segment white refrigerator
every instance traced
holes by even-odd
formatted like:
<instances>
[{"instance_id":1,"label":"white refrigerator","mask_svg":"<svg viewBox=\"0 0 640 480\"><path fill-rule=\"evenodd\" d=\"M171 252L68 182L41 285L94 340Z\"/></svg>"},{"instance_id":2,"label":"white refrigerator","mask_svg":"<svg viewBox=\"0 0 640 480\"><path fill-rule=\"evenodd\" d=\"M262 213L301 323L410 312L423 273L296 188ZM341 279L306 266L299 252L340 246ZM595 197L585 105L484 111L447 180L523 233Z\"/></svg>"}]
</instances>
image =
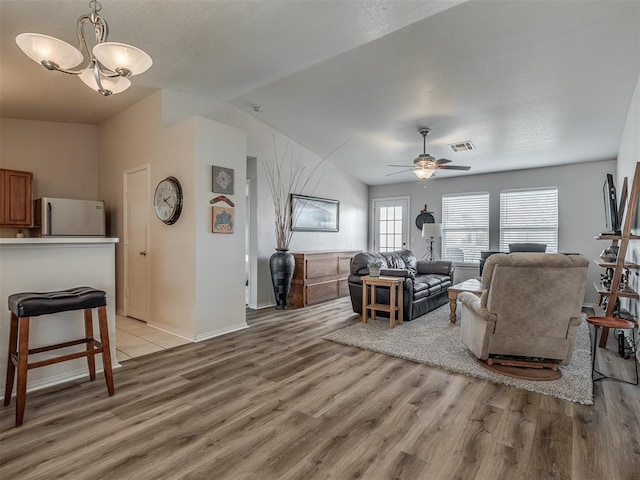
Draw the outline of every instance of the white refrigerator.
<instances>
[{"instance_id":1,"label":"white refrigerator","mask_svg":"<svg viewBox=\"0 0 640 480\"><path fill-rule=\"evenodd\" d=\"M48 197L43 197L35 201L35 224L40 227L40 236L45 237L106 237L105 215L104 201L65 199Z\"/></svg>"}]
</instances>

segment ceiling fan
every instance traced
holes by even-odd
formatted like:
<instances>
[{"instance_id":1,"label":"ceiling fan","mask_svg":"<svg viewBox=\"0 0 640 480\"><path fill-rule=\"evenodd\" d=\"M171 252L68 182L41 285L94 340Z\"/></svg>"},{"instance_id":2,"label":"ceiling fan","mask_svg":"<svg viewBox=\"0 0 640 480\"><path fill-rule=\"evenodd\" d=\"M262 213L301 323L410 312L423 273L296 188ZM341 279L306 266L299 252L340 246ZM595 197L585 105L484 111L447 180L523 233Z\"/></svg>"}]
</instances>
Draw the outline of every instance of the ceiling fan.
<instances>
[{"instance_id":1,"label":"ceiling fan","mask_svg":"<svg viewBox=\"0 0 640 480\"><path fill-rule=\"evenodd\" d=\"M422 128L418 131L423 137L423 153L420 154L413 160L414 166L404 165L387 165L391 167L406 167L406 169L388 174L386 176L394 175L400 173L411 170L418 178L425 180L434 175L435 171L439 169L456 170L468 170L472 167L468 166L448 165L452 161L444 158L437 159L426 152L426 136L432 131L428 128Z\"/></svg>"}]
</instances>

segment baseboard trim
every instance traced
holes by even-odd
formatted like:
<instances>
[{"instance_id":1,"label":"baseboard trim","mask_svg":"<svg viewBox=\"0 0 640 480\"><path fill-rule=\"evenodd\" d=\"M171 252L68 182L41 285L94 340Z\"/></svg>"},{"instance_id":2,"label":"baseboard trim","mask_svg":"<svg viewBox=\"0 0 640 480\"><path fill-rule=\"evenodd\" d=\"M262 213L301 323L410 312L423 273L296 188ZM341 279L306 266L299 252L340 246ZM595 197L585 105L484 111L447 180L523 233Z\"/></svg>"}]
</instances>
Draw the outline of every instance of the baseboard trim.
<instances>
[{"instance_id":1,"label":"baseboard trim","mask_svg":"<svg viewBox=\"0 0 640 480\"><path fill-rule=\"evenodd\" d=\"M32 382L28 381L27 386L27 392L32 392L43 389L63 383L83 378L89 378L89 373L87 368L79 369L69 372L38 380ZM119 362L112 362L112 369L116 369L122 366ZM105 370L96 364L96 373L101 373ZM4 397L5 389L4 386L0 392L0 396ZM12 396L15 397L15 391Z\"/></svg>"},{"instance_id":2,"label":"baseboard trim","mask_svg":"<svg viewBox=\"0 0 640 480\"><path fill-rule=\"evenodd\" d=\"M242 324L237 324L196 335L195 342L198 342L230 333L248 328L250 327L244 322L240 323Z\"/></svg>"},{"instance_id":3,"label":"baseboard trim","mask_svg":"<svg viewBox=\"0 0 640 480\"><path fill-rule=\"evenodd\" d=\"M179 337L194 343L193 335L190 335L188 332L177 330L161 324L147 323L147 326L152 327L159 330Z\"/></svg>"}]
</instances>

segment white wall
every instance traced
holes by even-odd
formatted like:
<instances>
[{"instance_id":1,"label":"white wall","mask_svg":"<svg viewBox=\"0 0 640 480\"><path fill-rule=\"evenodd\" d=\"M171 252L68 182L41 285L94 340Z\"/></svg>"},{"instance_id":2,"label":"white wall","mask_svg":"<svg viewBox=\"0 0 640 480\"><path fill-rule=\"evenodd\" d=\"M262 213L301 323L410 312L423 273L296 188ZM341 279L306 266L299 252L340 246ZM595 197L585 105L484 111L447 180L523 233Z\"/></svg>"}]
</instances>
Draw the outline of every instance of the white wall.
<instances>
[{"instance_id":1,"label":"white wall","mask_svg":"<svg viewBox=\"0 0 640 480\"><path fill-rule=\"evenodd\" d=\"M246 149L247 142L246 135L243 131L204 118L195 118L196 134L195 171L196 196L193 208L196 213L195 239L196 243L196 274L195 278L196 300L196 338L201 339L246 327L245 292L245 207ZM212 234L212 207L209 201L220 194L212 192L212 165L234 169L234 193L225 195L234 203L234 231L230 234ZM227 206L224 202L216 205Z\"/></svg>"},{"instance_id":2,"label":"white wall","mask_svg":"<svg viewBox=\"0 0 640 480\"><path fill-rule=\"evenodd\" d=\"M149 230L148 261L150 270L148 323L194 340L245 327L244 290L244 183L246 163L246 138L243 132L205 119L192 117L163 128L161 118L163 96L158 92L109 120L100 126L100 191L110 207L118 213L111 225L116 232L123 232L122 216L123 206L123 174L126 169L149 163L152 191L162 178L173 175L181 182L184 198L182 214L175 224L167 225L157 219L151 207L148 214ZM239 194L232 196L237 206L238 223L234 234L226 237L212 234L210 229L211 167L214 163L234 168L240 179ZM122 308L124 278L122 269L123 247L118 251L118 306Z\"/></svg>"},{"instance_id":3,"label":"white wall","mask_svg":"<svg viewBox=\"0 0 640 480\"><path fill-rule=\"evenodd\" d=\"M45 196L80 199L99 199L98 156L98 129L96 125L36 121L2 118L0 122L0 168L34 172L33 199ZM17 229L0 227L0 237L14 237Z\"/></svg>"},{"instance_id":4,"label":"white wall","mask_svg":"<svg viewBox=\"0 0 640 480\"><path fill-rule=\"evenodd\" d=\"M628 177L629 186L633 180L637 162L640 162L640 77L639 77L626 121L620 145L617 164L617 186L621 186L624 177ZM640 241L630 241L627 252L626 259L631 262L640 263ZM629 310L630 313L638 320L640 313L640 302L636 299L621 299L621 305ZM631 288L637 292L640 288L640 284L639 271L635 270L630 282ZM640 234L640 205L637 214L632 225L632 233L637 235ZM636 356L640 362L640 351L638 351ZM625 217L624 222L627 221Z\"/></svg>"},{"instance_id":5,"label":"white wall","mask_svg":"<svg viewBox=\"0 0 640 480\"><path fill-rule=\"evenodd\" d=\"M601 241L594 240L594 236L605 230L602 194L602 186L606 173L615 173L616 167L615 161L605 161L555 167L476 175L454 178L435 178L427 181L425 189L422 182L416 181L403 184L370 187L370 199L403 195L410 195L411 199L410 208L411 248L419 258L426 250L426 244L415 225L414 220L426 203L433 214L437 222L441 222L441 198L443 194L471 192L490 192L490 250L499 250L499 195L501 190L550 186L557 186L559 194L559 252L580 252L589 259L596 259L604 247ZM598 297L592 285L593 282L599 282L600 268L594 263L590 266L586 302L596 302ZM440 251L440 240L433 246Z\"/></svg>"},{"instance_id":6,"label":"white wall","mask_svg":"<svg viewBox=\"0 0 640 480\"><path fill-rule=\"evenodd\" d=\"M264 179L263 161L270 160L274 150L274 135L279 149L289 140L289 150L304 163L312 167L322 159L265 124L228 103L218 102L210 98L164 90L162 106L163 125L170 125L195 114L247 132L247 155L256 158L258 163L256 185L257 226L251 233L257 240L257 257L252 259L251 271L257 271L250 279L253 296L251 307L263 307L274 303L269 270L269 258L275 249L274 216L270 194ZM317 173L321 180L313 195L340 200L340 231L336 233L309 233L295 232L290 246L292 251L333 250L351 250L366 249L367 229L367 186L327 160Z\"/></svg>"}]
</instances>

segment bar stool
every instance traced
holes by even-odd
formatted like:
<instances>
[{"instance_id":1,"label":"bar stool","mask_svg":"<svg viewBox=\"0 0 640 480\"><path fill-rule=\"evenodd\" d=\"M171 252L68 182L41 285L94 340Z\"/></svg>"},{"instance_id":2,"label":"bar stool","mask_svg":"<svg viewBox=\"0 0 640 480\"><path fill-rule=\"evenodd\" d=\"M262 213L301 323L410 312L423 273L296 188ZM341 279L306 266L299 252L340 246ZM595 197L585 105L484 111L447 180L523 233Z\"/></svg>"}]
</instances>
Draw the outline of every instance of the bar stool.
<instances>
[{"instance_id":1,"label":"bar stool","mask_svg":"<svg viewBox=\"0 0 640 480\"><path fill-rule=\"evenodd\" d=\"M592 378L594 382L603 379L611 379L622 383L626 383L634 385L638 385L639 381L638 364L634 354L633 360L635 365L636 380L635 383L617 378L613 377L607 376L595 369L596 353L598 349L597 344L597 340L599 328L601 327L617 329L632 329L632 339L635 353L635 324L630 321L618 318L608 317L587 317L587 322L594 326L594 333L592 359ZM594 373L601 376L598 378L594 378Z\"/></svg>"},{"instance_id":2,"label":"bar stool","mask_svg":"<svg viewBox=\"0 0 640 480\"><path fill-rule=\"evenodd\" d=\"M87 356L90 379L95 381L95 355L101 353L108 392L110 396L114 394L114 390L106 309L106 292L85 286L65 290L39 293L29 292L13 294L8 297L8 306L11 313L11 319L4 405L10 405L15 373L17 367L16 415L16 426L22 426L26 400L27 370ZM84 309L85 338L32 349L29 349L29 330L31 317L34 317L80 309ZM28 361L28 355L40 353L86 343L86 350L30 363ZM98 308L100 341L93 338L92 308Z\"/></svg>"}]
</instances>

